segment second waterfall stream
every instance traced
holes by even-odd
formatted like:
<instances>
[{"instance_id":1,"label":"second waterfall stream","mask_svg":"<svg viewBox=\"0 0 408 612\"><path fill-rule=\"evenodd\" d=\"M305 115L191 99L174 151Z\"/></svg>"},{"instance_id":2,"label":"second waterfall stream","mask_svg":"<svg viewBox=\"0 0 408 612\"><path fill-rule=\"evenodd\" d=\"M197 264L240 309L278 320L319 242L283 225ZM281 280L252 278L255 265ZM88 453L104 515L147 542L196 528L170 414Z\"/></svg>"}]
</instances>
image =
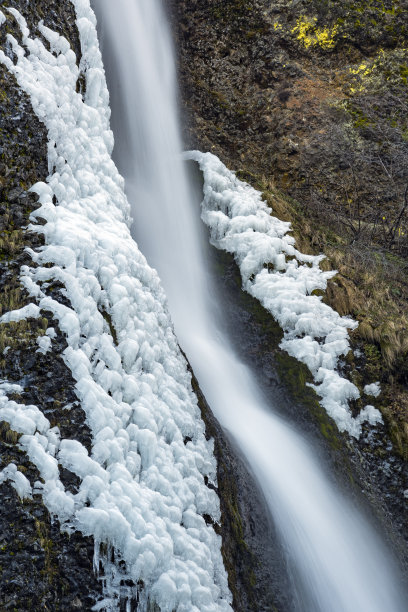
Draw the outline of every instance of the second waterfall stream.
<instances>
[{"instance_id":1,"label":"second waterfall stream","mask_svg":"<svg viewBox=\"0 0 408 612\"><path fill-rule=\"evenodd\" d=\"M191 363L205 397L219 422L234 438L261 486L294 574L294 609L303 612L403 612L405 607L397 573L389 553L364 518L331 484L313 456L313 451L296 431L275 414L274 406L266 405L248 368L239 361L218 323L223 305L217 305L205 257L205 234L181 157L182 145L178 124L177 83L171 38L161 0L95 0L93 5L100 24L101 40L111 96L112 124L115 136L115 160L126 181L127 194L132 205L134 237L150 263L157 268L168 296L170 310L180 344Z\"/></svg>"}]
</instances>

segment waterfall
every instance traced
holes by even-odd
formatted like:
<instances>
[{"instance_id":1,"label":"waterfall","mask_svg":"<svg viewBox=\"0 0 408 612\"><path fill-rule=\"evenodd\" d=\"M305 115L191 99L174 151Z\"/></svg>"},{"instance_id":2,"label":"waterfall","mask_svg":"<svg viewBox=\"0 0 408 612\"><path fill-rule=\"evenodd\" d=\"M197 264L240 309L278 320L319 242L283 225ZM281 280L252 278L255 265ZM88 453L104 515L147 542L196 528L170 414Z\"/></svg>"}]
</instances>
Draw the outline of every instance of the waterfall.
<instances>
[{"instance_id":1,"label":"waterfall","mask_svg":"<svg viewBox=\"0 0 408 612\"><path fill-rule=\"evenodd\" d=\"M275 414L274 407L266 404L249 370L236 357L218 321L224 315L222 305L217 304L205 260L205 234L180 154L182 147L178 122L177 89L172 44L161 0L95 0L94 8L98 16L113 111L112 124L115 135L115 159L126 181L127 194L132 205L133 235L151 264L157 268L168 296L169 305L178 338L192 365L201 387L217 419L234 437L260 483L295 576L295 609L306 612L402 612L405 608L397 570L388 551L358 510L333 487L313 456L313 452L297 431Z\"/></svg>"}]
</instances>

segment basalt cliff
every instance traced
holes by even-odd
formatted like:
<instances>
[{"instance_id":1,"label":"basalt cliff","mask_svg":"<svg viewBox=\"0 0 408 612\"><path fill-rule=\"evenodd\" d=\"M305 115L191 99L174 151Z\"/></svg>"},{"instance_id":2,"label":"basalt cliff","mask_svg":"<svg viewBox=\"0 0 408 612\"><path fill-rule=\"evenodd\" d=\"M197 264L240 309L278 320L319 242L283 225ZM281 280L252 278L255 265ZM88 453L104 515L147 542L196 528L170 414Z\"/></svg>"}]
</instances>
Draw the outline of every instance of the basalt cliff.
<instances>
[{"instance_id":1,"label":"basalt cliff","mask_svg":"<svg viewBox=\"0 0 408 612\"><path fill-rule=\"evenodd\" d=\"M341 370L359 389L363 398L352 406L356 414L363 408L365 386L378 380L382 393L368 400L382 413L384 425L374 430L366 424L359 441L341 433L319 404L308 368L281 350L282 331L268 312L253 298L242 291L239 270L229 254L214 253L214 263L229 306L231 326L242 330L236 348L257 372L265 392L279 398L282 408L310 435L341 486L365 506L386 531L388 539L408 576L407 538L408 458L408 223L408 4L406 0L327 1L307 0L171 0L167 3L178 59L185 146L215 153L236 175L259 190L278 218L291 222L298 248L311 255L325 253L322 268L338 271L321 297L341 315L351 315L359 324L350 337L351 349L341 362ZM38 408L63 439L75 439L91 454L92 432L77 391L77 382L66 362L67 337L52 310L42 309L39 316L7 320L7 313L21 310L34 301L21 281L22 268L33 265L32 254L45 245L41 233L30 231L30 216L41 204L30 188L49 176L49 134L14 75L0 62L0 331L0 377L9 401ZM103 599L103 570L95 565L95 539L76 530L65 532L34 485L44 479L19 442L21 434L0 418L0 472L12 463L33 487L33 495L24 498L5 476L0 481L0 610L90 610ZM263 497L234 444L219 427L191 371L191 386L198 399L207 441L213 440L217 469L216 485L204 478L205 486L220 499L220 522L204 513L204 520L222 540L222 554L234 610L287 610L289 605L284 556L269 520ZM4 0L0 7L7 19L0 27L0 49L14 62L15 57L8 34L21 41L21 30L14 14L5 9L14 8L25 18L31 33L48 46L38 23L66 38L80 65L82 51L74 5L68 0L60 2ZM72 307L64 283L55 279L47 284L47 296L63 306ZM81 483L76 471L59 464L59 477L66 491L76 495ZM115 346L119 343L111 311L101 308L104 330ZM138 601L122 598L117 609L138 609ZM76 91L85 97L87 79L80 72Z\"/></svg>"}]
</instances>

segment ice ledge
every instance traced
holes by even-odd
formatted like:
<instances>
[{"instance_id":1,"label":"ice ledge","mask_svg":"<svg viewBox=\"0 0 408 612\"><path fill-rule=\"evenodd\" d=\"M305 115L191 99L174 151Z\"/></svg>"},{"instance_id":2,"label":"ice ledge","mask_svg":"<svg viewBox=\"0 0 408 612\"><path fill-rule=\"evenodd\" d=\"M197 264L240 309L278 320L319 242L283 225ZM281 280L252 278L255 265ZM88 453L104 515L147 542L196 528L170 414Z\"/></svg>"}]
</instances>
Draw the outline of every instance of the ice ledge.
<instances>
[{"instance_id":1,"label":"ice ledge","mask_svg":"<svg viewBox=\"0 0 408 612\"><path fill-rule=\"evenodd\" d=\"M357 439L360 435L362 423L367 422L373 425L383 421L380 412L372 406L366 406L356 418L352 416L348 401L360 398L360 392L354 384L340 375L337 370L340 357L349 352L348 330L357 328L357 322L347 317L342 317L329 306L323 303L321 296L313 295L315 289L326 290L328 280L337 272L323 272L319 266L324 255L314 256L303 254L296 249L294 238L288 234L291 225L272 216L272 211L262 199L262 194L238 178L214 154L189 151L183 157L198 162L204 177L204 199L202 203L202 218L210 230L211 244L233 254L241 272L243 288L258 300L273 315L285 332L280 347L309 367L316 383L312 386L321 398L321 404L336 423L340 431L346 431Z\"/></svg>"}]
</instances>

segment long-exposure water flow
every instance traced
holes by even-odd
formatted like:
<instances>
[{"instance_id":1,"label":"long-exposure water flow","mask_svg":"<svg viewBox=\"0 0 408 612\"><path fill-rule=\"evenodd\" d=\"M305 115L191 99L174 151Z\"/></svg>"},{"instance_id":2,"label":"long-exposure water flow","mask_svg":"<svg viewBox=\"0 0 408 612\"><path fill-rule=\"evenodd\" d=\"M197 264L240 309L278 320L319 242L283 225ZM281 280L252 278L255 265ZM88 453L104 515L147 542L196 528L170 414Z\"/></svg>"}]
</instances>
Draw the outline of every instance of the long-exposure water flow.
<instances>
[{"instance_id":1,"label":"long-exposure water flow","mask_svg":"<svg viewBox=\"0 0 408 612\"><path fill-rule=\"evenodd\" d=\"M313 452L298 432L274 413L274 407L266 406L249 370L240 362L217 323L222 313L222 303L217 306L205 259L205 234L181 157L182 145L179 129L176 73L171 38L162 1L155 0L95 0L93 4L99 21L105 63L110 87L115 139L115 160L125 178L134 220L133 235L151 264L157 268L167 293L170 309L179 341L190 361L208 402L221 425L233 435L261 486L295 575L295 609L305 612L403 612L405 608L397 571L386 548L359 512L335 490L313 456Z\"/></svg>"}]
</instances>

